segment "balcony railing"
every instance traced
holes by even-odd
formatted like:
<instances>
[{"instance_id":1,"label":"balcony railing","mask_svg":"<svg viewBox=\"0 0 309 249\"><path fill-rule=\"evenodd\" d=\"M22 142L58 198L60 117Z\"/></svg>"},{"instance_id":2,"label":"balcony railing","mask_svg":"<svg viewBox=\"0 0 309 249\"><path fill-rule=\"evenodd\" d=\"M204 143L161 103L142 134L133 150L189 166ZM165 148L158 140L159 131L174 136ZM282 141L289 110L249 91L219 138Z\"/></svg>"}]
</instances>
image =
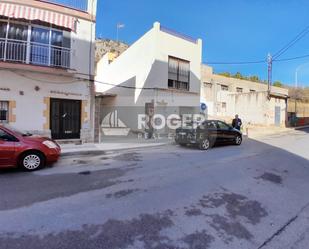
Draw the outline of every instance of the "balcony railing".
<instances>
[{"instance_id":1,"label":"balcony railing","mask_svg":"<svg viewBox=\"0 0 309 249\"><path fill-rule=\"evenodd\" d=\"M71 50L68 48L53 46L47 44L43 44L24 41L10 40L0 39L0 61L15 62L45 66L58 67L67 69L70 68L70 60Z\"/></svg>"},{"instance_id":2,"label":"balcony railing","mask_svg":"<svg viewBox=\"0 0 309 249\"><path fill-rule=\"evenodd\" d=\"M53 3L56 4L68 7L70 8L79 10L84 11L86 12L88 9L88 0L40 0L40 1Z\"/></svg>"}]
</instances>

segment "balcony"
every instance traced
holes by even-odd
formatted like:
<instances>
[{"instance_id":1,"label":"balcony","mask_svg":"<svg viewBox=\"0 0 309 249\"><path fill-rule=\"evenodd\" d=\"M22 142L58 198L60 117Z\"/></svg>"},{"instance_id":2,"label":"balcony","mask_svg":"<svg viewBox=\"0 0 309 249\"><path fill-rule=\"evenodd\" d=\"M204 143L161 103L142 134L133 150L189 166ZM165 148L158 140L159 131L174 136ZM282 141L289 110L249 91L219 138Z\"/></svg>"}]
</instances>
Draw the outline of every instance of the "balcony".
<instances>
[{"instance_id":1,"label":"balcony","mask_svg":"<svg viewBox=\"0 0 309 249\"><path fill-rule=\"evenodd\" d=\"M0 61L9 62L13 62L43 66L56 67L66 69L70 69L70 61L71 49L67 48L54 46L47 44L43 44L39 43L8 39L0 39Z\"/></svg>"},{"instance_id":2,"label":"balcony","mask_svg":"<svg viewBox=\"0 0 309 249\"><path fill-rule=\"evenodd\" d=\"M82 11L87 12L88 8L88 0L41 0L39 1L46 2L47 2L60 5L74 9Z\"/></svg>"}]
</instances>

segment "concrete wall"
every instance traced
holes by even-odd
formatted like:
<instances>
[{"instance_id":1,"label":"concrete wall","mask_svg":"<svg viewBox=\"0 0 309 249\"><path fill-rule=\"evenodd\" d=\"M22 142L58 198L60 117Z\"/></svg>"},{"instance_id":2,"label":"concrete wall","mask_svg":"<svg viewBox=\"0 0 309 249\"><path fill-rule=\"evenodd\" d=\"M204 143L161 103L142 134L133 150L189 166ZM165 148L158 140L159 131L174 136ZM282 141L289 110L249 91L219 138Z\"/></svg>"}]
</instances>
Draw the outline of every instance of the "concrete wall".
<instances>
[{"instance_id":1,"label":"concrete wall","mask_svg":"<svg viewBox=\"0 0 309 249\"><path fill-rule=\"evenodd\" d=\"M229 95L229 98L227 102L227 109L226 113L219 113L223 116L232 117L237 114L242 118L244 122L249 124L264 125L275 125L275 108L278 107L280 108L280 125L284 127L286 120L286 100L279 98L272 98L268 101L268 92L256 92L255 93L233 94Z\"/></svg>"},{"instance_id":2,"label":"concrete wall","mask_svg":"<svg viewBox=\"0 0 309 249\"><path fill-rule=\"evenodd\" d=\"M284 126L287 118L286 115L287 109L286 100L284 96L288 97L288 90L286 89L272 86L270 92L278 97L272 96L270 100L268 98L268 86L265 84L253 82L245 80L236 79L214 74L211 67L204 65L202 67L201 100L202 103L206 103L207 107L207 112L210 118L218 118L230 120L238 113L245 123L265 125L275 125L275 107L280 107L280 125ZM222 90L221 85L228 86L228 91ZM243 92L238 94L237 88L242 88Z\"/></svg>"}]
</instances>

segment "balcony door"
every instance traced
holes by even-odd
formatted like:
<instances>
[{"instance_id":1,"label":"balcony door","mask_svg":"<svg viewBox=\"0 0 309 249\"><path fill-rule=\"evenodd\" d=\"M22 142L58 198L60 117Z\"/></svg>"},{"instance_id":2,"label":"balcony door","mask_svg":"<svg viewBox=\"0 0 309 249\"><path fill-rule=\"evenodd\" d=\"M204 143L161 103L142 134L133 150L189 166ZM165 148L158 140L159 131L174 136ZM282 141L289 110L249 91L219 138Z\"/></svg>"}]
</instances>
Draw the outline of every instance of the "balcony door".
<instances>
[{"instance_id":1,"label":"balcony door","mask_svg":"<svg viewBox=\"0 0 309 249\"><path fill-rule=\"evenodd\" d=\"M55 99L51 99L50 106L50 120L51 134L53 139L80 139L81 119L81 100Z\"/></svg>"},{"instance_id":2,"label":"balcony door","mask_svg":"<svg viewBox=\"0 0 309 249\"><path fill-rule=\"evenodd\" d=\"M32 27L31 34L31 46L30 59L31 63L41 65L49 65L49 60L50 56L49 51L50 51L49 47L50 35L50 31L51 30L38 27Z\"/></svg>"},{"instance_id":3,"label":"balcony door","mask_svg":"<svg viewBox=\"0 0 309 249\"><path fill-rule=\"evenodd\" d=\"M13 23L8 27L6 23L1 22L0 28L1 26L0 36L1 42L0 51L1 59L5 58L8 61L19 62L26 63L27 49L28 25L25 25L17 23ZM5 44L6 39L7 43Z\"/></svg>"}]
</instances>

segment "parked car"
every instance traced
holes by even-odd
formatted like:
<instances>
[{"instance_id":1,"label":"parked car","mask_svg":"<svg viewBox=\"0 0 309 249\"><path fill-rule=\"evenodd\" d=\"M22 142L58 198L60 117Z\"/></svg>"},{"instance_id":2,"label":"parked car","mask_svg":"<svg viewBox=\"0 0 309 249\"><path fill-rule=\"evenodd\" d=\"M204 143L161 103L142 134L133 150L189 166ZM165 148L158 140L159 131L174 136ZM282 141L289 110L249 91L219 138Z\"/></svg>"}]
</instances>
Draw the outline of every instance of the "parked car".
<instances>
[{"instance_id":1,"label":"parked car","mask_svg":"<svg viewBox=\"0 0 309 249\"><path fill-rule=\"evenodd\" d=\"M9 126L0 124L0 168L15 167L19 166L28 171L33 171L38 169L46 165L57 161L60 155L61 151L60 146L54 141L48 138L41 137L37 136L32 136L31 134L22 132L15 129Z\"/></svg>"},{"instance_id":2,"label":"parked car","mask_svg":"<svg viewBox=\"0 0 309 249\"><path fill-rule=\"evenodd\" d=\"M176 135L175 140L177 144L184 146L190 144L197 145L200 149L204 150L208 149L216 144L232 144L241 145L242 141L242 133L238 130L235 129L231 126L221 121L217 120L208 120L196 126L190 125L176 129Z\"/></svg>"}]
</instances>

